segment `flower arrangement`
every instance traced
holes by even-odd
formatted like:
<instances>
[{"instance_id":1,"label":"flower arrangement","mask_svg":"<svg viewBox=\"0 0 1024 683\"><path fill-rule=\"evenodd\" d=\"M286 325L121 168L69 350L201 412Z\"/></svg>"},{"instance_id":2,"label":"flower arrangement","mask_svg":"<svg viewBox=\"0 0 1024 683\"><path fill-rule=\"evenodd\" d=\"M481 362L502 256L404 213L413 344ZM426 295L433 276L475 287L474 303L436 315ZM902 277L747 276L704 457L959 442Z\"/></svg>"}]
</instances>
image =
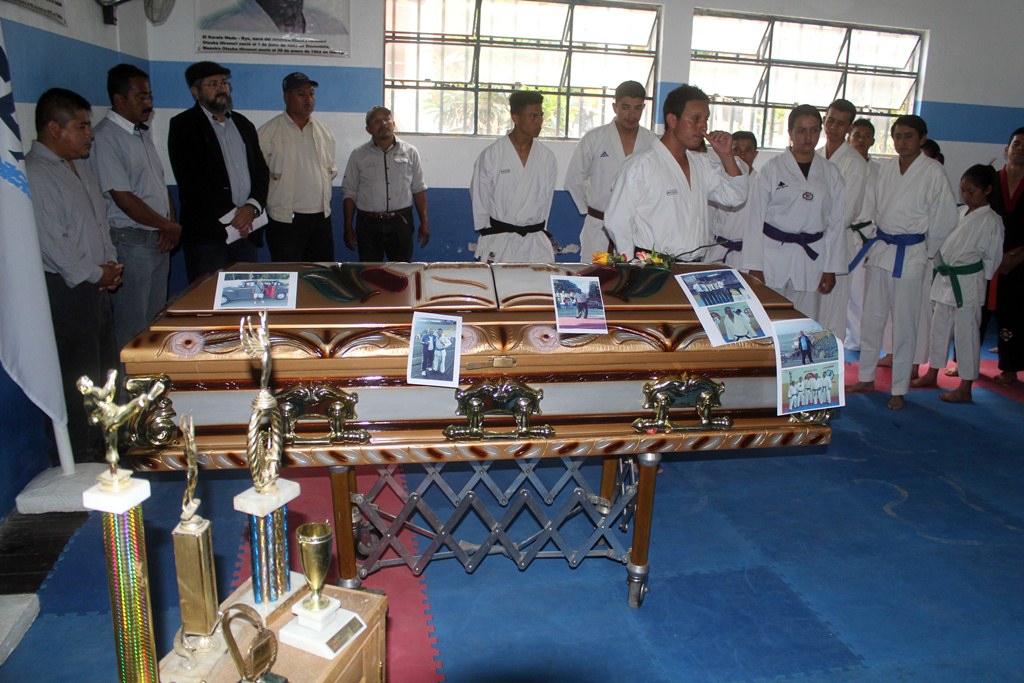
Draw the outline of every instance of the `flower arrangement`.
<instances>
[{"instance_id":1,"label":"flower arrangement","mask_svg":"<svg viewBox=\"0 0 1024 683\"><path fill-rule=\"evenodd\" d=\"M617 263L625 263L629 260L625 254L621 254L606 252L594 252L592 255L592 263L596 265L613 265Z\"/></svg>"},{"instance_id":2,"label":"flower arrangement","mask_svg":"<svg viewBox=\"0 0 1024 683\"><path fill-rule=\"evenodd\" d=\"M662 268L670 268L676 261L676 255L653 251L636 251L636 257L642 266L646 266Z\"/></svg>"}]
</instances>

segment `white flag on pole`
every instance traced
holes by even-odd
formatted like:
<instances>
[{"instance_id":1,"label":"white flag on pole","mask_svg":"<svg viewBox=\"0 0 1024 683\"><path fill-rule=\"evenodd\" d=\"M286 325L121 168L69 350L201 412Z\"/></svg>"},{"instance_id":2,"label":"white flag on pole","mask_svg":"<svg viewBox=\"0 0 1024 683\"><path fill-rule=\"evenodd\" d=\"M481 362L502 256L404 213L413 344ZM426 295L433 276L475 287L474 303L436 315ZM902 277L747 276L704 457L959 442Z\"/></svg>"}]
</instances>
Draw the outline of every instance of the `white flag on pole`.
<instances>
[{"instance_id":1,"label":"white flag on pole","mask_svg":"<svg viewBox=\"0 0 1024 683\"><path fill-rule=\"evenodd\" d=\"M16 116L10 68L2 31L0 26L0 208L0 268L4 283L0 288L0 361L8 374L22 389L27 396L57 424L66 424L67 420L59 364L33 211L25 169L23 148Z\"/></svg>"}]
</instances>

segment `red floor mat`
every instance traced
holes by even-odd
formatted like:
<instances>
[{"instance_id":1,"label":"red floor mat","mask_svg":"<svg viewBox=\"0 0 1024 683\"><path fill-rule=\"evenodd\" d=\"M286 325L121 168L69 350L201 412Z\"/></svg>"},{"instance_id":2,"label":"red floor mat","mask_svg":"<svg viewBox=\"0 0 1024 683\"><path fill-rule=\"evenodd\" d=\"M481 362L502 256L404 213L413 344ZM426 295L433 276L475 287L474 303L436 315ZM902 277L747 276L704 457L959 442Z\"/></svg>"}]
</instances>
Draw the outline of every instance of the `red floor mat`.
<instances>
[{"instance_id":1,"label":"red floor mat","mask_svg":"<svg viewBox=\"0 0 1024 683\"><path fill-rule=\"evenodd\" d=\"M393 683L428 683L444 681L440 659L433 630L424 580L413 575L406 566L386 568L371 575L363 583L364 587L383 590L388 598L388 608L386 640L388 680ZM331 520L333 516L329 479L322 471L296 469L284 471L283 477L301 484L301 495L289 505L288 518L290 550L296 548L294 529L305 522ZM247 540L239 550L234 588L251 576L250 550ZM402 505L393 494L382 494L376 501L384 511L397 512ZM364 474L359 467L357 471L357 487L362 491L369 489L377 474L369 469ZM337 561L335 557L327 580L334 583L338 580ZM302 572L297 552L291 552L292 570Z\"/></svg>"}]
</instances>

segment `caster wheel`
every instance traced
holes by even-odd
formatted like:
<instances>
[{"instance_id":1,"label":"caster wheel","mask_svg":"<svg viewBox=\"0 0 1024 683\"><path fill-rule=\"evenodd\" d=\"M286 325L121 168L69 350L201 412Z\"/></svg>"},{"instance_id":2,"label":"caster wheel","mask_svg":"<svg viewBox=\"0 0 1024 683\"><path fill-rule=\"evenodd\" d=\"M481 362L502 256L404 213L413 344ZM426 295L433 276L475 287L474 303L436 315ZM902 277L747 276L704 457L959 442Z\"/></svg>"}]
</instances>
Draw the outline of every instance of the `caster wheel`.
<instances>
[{"instance_id":1,"label":"caster wheel","mask_svg":"<svg viewBox=\"0 0 1024 683\"><path fill-rule=\"evenodd\" d=\"M628 605L632 608L641 608L645 597L649 590L646 580L642 581L630 581L628 591Z\"/></svg>"}]
</instances>

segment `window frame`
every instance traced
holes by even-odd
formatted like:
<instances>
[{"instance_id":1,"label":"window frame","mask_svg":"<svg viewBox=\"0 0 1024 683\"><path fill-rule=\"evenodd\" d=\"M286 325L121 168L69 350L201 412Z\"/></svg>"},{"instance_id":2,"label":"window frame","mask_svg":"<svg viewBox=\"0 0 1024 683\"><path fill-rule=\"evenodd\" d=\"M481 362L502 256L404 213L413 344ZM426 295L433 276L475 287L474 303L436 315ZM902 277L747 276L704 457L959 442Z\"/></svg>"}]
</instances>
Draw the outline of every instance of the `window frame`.
<instances>
[{"instance_id":1,"label":"window frame","mask_svg":"<svg viewBox=\"0 0 1024 683\"><path fill-rule=\"evenodd\" d=\"M753 93L708 93L712 97L713 121L715 105L753 110L755 119L760 115L760 129L753 132L763 144L771 135L774 142L773 117L777 112L791 110L796 103L769 100L772 69L790 69L832 73L839 75L835 91L827 101L802 101L825 111L831 102L840 98L850 99L846 93L851 76L882 76L908 80L907 94L899 108L887 108L853 100L858 112L857 118L869 118L876 125L876 149L880 148L882 154L891 153L887 132L893 120L899 115L916 112L921 100L926 32L922 30L897 28L766 14L695 8L694 17L703 16L767 22L757 49L749 53L733 53L696 49L691 41L691 74L695 63L726 64L762 67L762 75ZM834 63L774 58L775 27L780 23L839 28L845 31ZM850 63L854 31L910 36L916 39L903 68ZM773 145L763 145L763 149L784 149ZM880 128L879 121L889 124Z\"/></svg>"},{"instance_id":2,"label":"window frame","mask_svg":"<svg viewBox=\"0 0 1024 683\"><path fill-rule=\"evenodd\" d=\"M575 54L588 54L650 58L651 66L644 83L647 92L645 115L646 121L653 124L655 91L660 67L660 55L664 9L663 5L643 2L588 0L519 0L567 5L567 11L561 39L522 38L481 35L482 10L485 0L465 0L473 9L471 34L462 34L398 31L391 28L391 2L385 2L384 61L384 101L394 112L396 92L439 92L442 98L439 118L444 116L444 94L449 93L462 93L472 97L472 132L448 132L422 128L417 121L403 124L409 133L458 137L493 137L493 132L481 132L481 103L496 94L506 96L516 89L538 90L545 95L545 110L549 107L547 99L551 95L555 99L556 135L548 134L546 121L542 138L558 140L577 140L587 131L572 134L573 99L605 100L598 126L611 120L610 106L618 83L599 86L575 85L570 82ZM480 63L482 51L489 48L512 48L520 50L557 51L565 55L557 89L546 86L537 87L519 82L480 82ZM388 50L391 45L426 45L436 47L467 47L473 50L469 81L390 78ZM575 10L579 7L618 8L652 13L654 18L646 47L642 48L633 45L588 42L572 39ZM422 103L417 103L417 117L423 115Z\"/></svg>"}]
</instances>

